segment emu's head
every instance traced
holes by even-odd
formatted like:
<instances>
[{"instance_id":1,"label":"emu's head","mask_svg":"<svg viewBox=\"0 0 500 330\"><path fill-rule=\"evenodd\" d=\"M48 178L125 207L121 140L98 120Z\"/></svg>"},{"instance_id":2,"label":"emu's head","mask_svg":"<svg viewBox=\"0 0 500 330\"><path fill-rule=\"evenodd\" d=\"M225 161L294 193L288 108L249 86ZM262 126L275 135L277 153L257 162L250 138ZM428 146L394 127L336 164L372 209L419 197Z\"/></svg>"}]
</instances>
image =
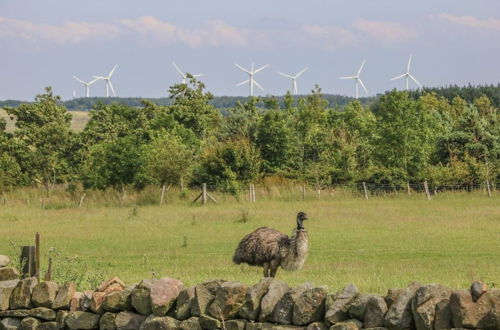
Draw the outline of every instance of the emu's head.
<instances>
[{"instance_id":1,"label":"emu's head","mask_svg":"<svg viewBox=\"0 0 500 330\"><path fill-rule=\"evenodd\" d=\"M305 212L299 212L297 215L297 229L304 229L303 225L303 221L308 220L308 218Z\"/></svg>"}]
</instances>

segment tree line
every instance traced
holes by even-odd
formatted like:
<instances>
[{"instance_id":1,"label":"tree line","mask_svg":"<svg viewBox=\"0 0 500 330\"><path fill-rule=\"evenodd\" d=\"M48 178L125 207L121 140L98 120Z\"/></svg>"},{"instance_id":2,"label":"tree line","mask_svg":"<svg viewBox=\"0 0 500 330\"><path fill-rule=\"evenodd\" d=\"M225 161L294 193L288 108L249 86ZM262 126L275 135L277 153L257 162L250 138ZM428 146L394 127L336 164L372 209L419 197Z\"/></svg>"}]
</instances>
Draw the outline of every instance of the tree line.
<instances>
[{"instance_id":1,"label":"tree line","mask_svg":"<svg viewBox=\"0 0 500 330\"><path fill-rule=\"evenodd\" d=\"M465 186L488 180L496 183L500 178L500 111L488 96L480 95L469 101L456 95L451 99L432 90L418 94L394 90L381 95L368 105L353 99L341 109L330 106L318 86L309 95L297 98L289 94L283 97L247 98L222 112L213 105L213 95L205 90L204 84L191 76L188 84L176 84L169 89L171 102L167 106L143 99L138 107L116 102L108 104L98 101L90 112L90 119L83 131L76 134L70 128L71 114L49 87L31 103L5 108L9 116L15 120L16 130L7 132L5 120L0 121L0 189L30 185L42 185L49 191L53 185L61 183L74 187L80 184L87 189L100 189L133 187L140 190L148 185L196 185L204 183L221 190L237 193L248 184L275 178L305 182L319 186L335 184L366 182L397 188L412 182L428 181L436 186L456 185Z\"/></svg>"}]
</instances>

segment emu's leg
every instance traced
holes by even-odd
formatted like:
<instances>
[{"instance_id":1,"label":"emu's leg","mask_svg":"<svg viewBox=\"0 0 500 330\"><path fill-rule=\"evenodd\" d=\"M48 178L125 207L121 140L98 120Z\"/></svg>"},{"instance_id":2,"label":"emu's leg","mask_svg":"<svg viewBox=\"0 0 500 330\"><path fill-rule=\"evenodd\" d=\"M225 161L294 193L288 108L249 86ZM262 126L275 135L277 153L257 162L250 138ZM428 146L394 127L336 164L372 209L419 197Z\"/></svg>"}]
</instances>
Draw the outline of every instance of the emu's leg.
<instances>
[{"instance_id":1,"label":"emu's leg","mask_svg":"<svg viewBox=\"0 0 500 330\"><path fill-rule=\"evenodd\" d=\"M270 277L274 278L277 272L278 266L279 268L279 263L277 261L273 260L272 262L271 260L270 267Z\"/></svg>"},{"instance_id":2,"label":"emu's leg","mask_svg":"<svg viewBox=\"0 0 500 330\"><path fill-rule=\"evenodd\" d=\"M269 276L269 263L264 263L263 268L263 274L264 278L270 277Z\"/></svg>"}]
</instances>

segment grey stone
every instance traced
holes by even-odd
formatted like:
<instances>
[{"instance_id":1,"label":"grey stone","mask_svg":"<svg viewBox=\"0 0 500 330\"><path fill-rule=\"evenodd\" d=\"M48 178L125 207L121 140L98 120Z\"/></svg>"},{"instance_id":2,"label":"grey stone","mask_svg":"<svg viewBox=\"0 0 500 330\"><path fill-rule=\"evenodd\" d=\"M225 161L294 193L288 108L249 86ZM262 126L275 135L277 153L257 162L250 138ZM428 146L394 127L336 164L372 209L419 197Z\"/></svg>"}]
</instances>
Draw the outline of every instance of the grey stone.
<instances>
[{"instance_id":1,"label":"grey stone","mask_svg":"<svg viewBox=\"0 0 500 330\"><path fill-rule=\"evenodd\" d=\"M116 327L117 330L135 330L140 329L140 327L144 321L145 320L145 316L138 314L126 311L117 314L115 321Z\"/></svg>"},{"instance_id":2,"label":"grey stone","mask_svg":"<svg viewBox=\"0 0 500 330\"><path fill-rule=\"evenodd\" d=\"M19 279L19 273L17 269L10 267L2 267L4 268L0 268L0 281L4 281L11 280Z\"/></svg>"},{"instance_id":3,"label":"grey stone","mask_svg":"<svg viewBox=\"0 0 500 330\"><path fill-rule=\"evenodd\" d=\"M75 293L71 299L70 301L69 308L70 311L88 311L83 309L84 302L83 301L85 298L86 297L84 293L82 292L75 292Z\"/></svg>"},{"instance_id":4,"label":"grey stone","mask_svg":"<svg viewBox=\"0 0 500 330\"><path fill-rule=\"evenodd\" d=\"M385 324L388 329L395 330L404 330L408 329L412 327L414 322L413 319L411 304L412 300L416 293L417 289L421 287L420 283L413 282L406 288L402 290L396 301L392 304L387 313L385 317Z\"/></svg>"},{"instance_id":5,"label":"grey stone","mask_svg":"<svg viewBox=\"0 0 500 330\"><path fill-rule=\"evenodd\" d=\"M69 313L68 311L62 310L58 310L56 314L56 322L58 326L59 329L65 329L67 328L66 324L66 320Z\"/></svg>"},{"instance_id":6,"label":"grey stone","mask_svg":"<svg viewBox=\"0 0 500 330\"><path fill-rule=\"evenodd\" d=\"M270 330L273 328L274 324L263 322L249 322L248 324L247 322L246 330Z\"/></svg>"},{"instance_id":7,"label":"grey stone","mask_svg":"<svg viewBox=\"0 0 500 330\"><path fill-rule=\"evenodd\" d=\"M216 295L208 310L209 315L220 320L226 320L233 319L237 316L246 294L248 286L239 282L224 282L217 290Z\"/></svg>"},{"instance_id":8,"label":"grey stone","mask_svg":"<svg viewBox=\"0 0 500 330\"><path fill-rule=\"evenodd\" d=\"M10 299L10 309L17 309L28 308L32 307L31 299L31 295L34 287L39 283L35 277L31 277L22 280L18 283L14 290L12 291Z\"/></svg>"},{"instance_id":9,"label":"grey stone","mask_svg":"<svg viewBox=\"0 0 500 330\"><path fill-rule=\"evenodd\" d=\"M15 318L5 318L0 321L0 330L18 330L20 326L21 321L19 319Z\"/></svg>"},{"instance_id":10,"label":"grey stone","mask_svg":"<svg viewBox=\"0 0 500 330\"><path fill-rule=\"evenodd\" d=\"M221 329L222 325L222 323L221 321L217 319L206 315L202 315L199 319L200 326L204 329L212 330Z\"/></svg>"},{"instance_id":11,"label":"grey stone","mask_svg":"<svg viewBox=\"0 0 500 330\"><path fill-rule=\"evenodd\" d=\"M202 330L201 326L199 322L199 318L197 317L190 317L190 318L185 320L180 323L180 329L185 330Z\"/></svg>"},{"instance_id":12,"label":"grey stone","mask_svg":"<svg viewBox=\"0 0 500 330\"><path fill-rule=\"evenodd\" d=\"M179 329L180 325L180 321L168 316L156 316L153 314L146 318L146 320L142 324L139 330L175 330Z\"/></svg>"},{"instance_id":13,"label":"grey stone","mask_svg":"<svg viewBox=\"0 0 500 330\"><path fill-rule=\"evenodd\" d=\"M40 321L35 318L31 317L26 317L21 320L19 330L37 330L37 328L40 323Z\"/></svg>"},{"instance_id":14,"label":"grey stone","mask_svg":"<svg viewBox=\"0 0 500 330\"><path fill-rule=\"evenodd\" d=\"M439 330L445 329L449 329L453 327L453 322L450 304L450 299L444 299L436 304L435 311L434 325L434 329Z\"/></svg>"},{"instance_id":15,"label":"grey stone","mask_svg":"<svg viewBox=\"0 0 500 330\"><path fill-rule=\"evenodd\" d=\"M260 310L260 305L261 301L265 294L267 294L269 287L273 280L273 278L264 278L256 284L249 288L247 292L243 303L240 309L239 314L242 318L249 320L254 320L258 319L259 314Z\"/></svg>"},{"instance_id":16,"label":"grey stone","mask_svg":"<svg viewBox=\"0 0 500 330\"><path fill-rule=\"evenodd\" d=\"M226 280L211 280L195 286L195 296L191 306L191 315L196 316L206 315L208 312L208 308L214 299L218 289Z\"/></svg>"},{"instance_id":17,"label":"grey stone","mask_svg":"<svg viewBox=\"0 0 500 330\"><path fill-rule=\"evenodd\" d=\"M29 310L27 309L19 309L17 310L11 310L1 311L0 314L0 318L23 318L29 316Z\"/></svg>"},{"instance_id":18,"label":"grey stone","mask_svg":"<svg viewBox=\"0 0 500 330\"><path fill-rule=\"evenodd\" d=\"M132 292L131 297L131 304L139 313L144 315L148 315L152 313L151 298L150 293L151 295L151 289L156 279L145 279L140 282L135 288Z\"/></svg>"},{"instance_id":19,"label":"grey stone","mask_svg":"<svg viewBox=\"0 0 500 330\"><path fill-rule=\"evenodd\" d=\"M307 282L300 285L290 290L279 300L274 309L271 317L271 321L276 323L288 325L292 324L292 315L294 306L304 292L313 288L312 284Z\"/></svg>"},{"instance_id":20,"label":"grey stone","mask_svg":"<svg viewBox=\"0 0 500 330\"><path fill-rule=\"evenodd\" d=\"M165 316L173 305L184 286L182 282L176 279L166 277L155 281L152 286L150 294L151 300L151 307L154 315L159 316Z\"/></svg>"},{"instance_id":21,"label":"grey stone","mask_svg":"<svg viewBox=\"0 0 500 330\"><path fill-rule=\"evenodd\" d=\"M268 291L261 300L260 305L260 310L258 319L260 323L263 322L270 321L272 317L273 311L277 304L290 289L289 286L285 283L276 279L272 279L271 283L269 284Z\"/></svg>"},{"instance_id":22,"label":"grey stone","mask_svg":"<svg viewBox=\"0 0 500 330\"><path fill-rule=\"evenodd\" d=\"M332 324L346 320L349 318L349 309L352 303L359 294L357 287L353 284L349 284L340 291L333 294L328 294L325 300L325 307L326 311L325 316L325 320L328 324Z\"/></svg>"},{"instance_id":23,"label":"grey stone","mask_svg":"<svg viewBox=\"0 0 500 330\"><path fill-rule=\"evenodd\" d=\"M47 321L52 321L56 319L56 312L51 309L44 307L37 307L35 308L30 310L29 313L30 316Z\"/></svg>"},{"instance_id":24,"label":"grey stone","mask_svg":"<svg viewBox=\"0 0 500 330\"><path fill-rule=\"evenodd\" d=\"M69 283L66 283L62 286L60 286L56 296L52 305L52 309L56 310L61 309L69 309L69 305L72 298L76 291L76 287L75 283L71 282L67 282Z\"/></svg>"},{"instance_id":25,"label":"grey stone","mask_svg":"<svg viewBox=\"0 0 500 330\"><path fill-rule=\"evenodd\" d=\"M326 324L322 322L314 322L310 324L306 327L306 330L328 330L329 328L330 327Z\"/></svg>"},{"instance_id":26,"label":"grey stone","mask_svg":"<svg viewBox=\"0 0 500 330\"><path fill-rule=\"evenodd\" d=\"M90 290L86 290L83 292L83 296L80 301L80 307L82 311L90 311L90 307L94 291Z\"/></svg>"},{"instance_id":27,"label":"grey stone","mask_svg":"<svg viewBox=\"0 0 500 330\"><path fill-rule=\"evenodd\" d=\"M376 295L370 294L358 294L356 298L352 301L348 311L349 315L351 319L357 319L361 321L363 321L366 308L366 304L367 305L369 300Z\"/></svg>"},{"instance_id":28,"label":"grey stone","mask_svg":"<svg viewBox=\"0 0 500 330\"><path fill-rule=\"evenodd\" d=\"M246 325L248 321L244 319L237 319L233 320L229 320L225 322L225 330L245 330Z\"/></svg>"},{"instance_id":29,"label":"grey stone","mask_svg":"<svg viewBox=\"0 0 500 330\"><path fill-rule=\"evenodd\" d=\"M37 284L34 288L32 294L32 301L35 307L44 307L51 308L56 296L57 292L59 288L58 284L49 281L45 281Z\"/></svg>"},{"instance_id":30,"label":"grey stone","mask_svg":"<svg viewBox=\"0 0 500 330\"><path fill-rule=\"evenodd\" d=\"M366 305L364 315L363 322L365 328L372 328L383 327L385 323L385 316L388 310L388 308L385 300L382 296L373 295L368 301Z\"/></svg>"},{"instance_id":31,"label":"grey stone","mask_svg":"<svg viewBox=\"0 0 500 330\"><path fill-rule=\"evenodd\" d=\"M66 324L69 329L76 329L80 330L93 329L97 328L99 320L99 315L93 313L80 311L75 311L73 312L69 312L66 318Z\"/></svg>"},{"instance_id":32,"label":"grey stone","mask_svg":"<svg viewBox=\"0 0 500 330\"><path fill-rule=\"evenodd\" d=\"M115 322L116 316L116 314L114 313L106 312L100 317L99 322L99 330L115 330L116 328Z\"/></svg>"},{"instance_id":33,"label":"grey stone","mask_svg":"<svg viewBox=\"0 0 500 330\"><path fill-rule=\"evenodd\" d=\"M474 282L473 282L470 288L471 293L474 301L477 301L484 293L488 291L488 287L484 282L480 281L476 281Z\"/></svg>"},{"instance_id":34,"label":"grey stone","mask_svg":"<svg viewBox=\"0 0 500 330\"><path fill-rule=\"evenodd\" d=\"M292 320L293 325L307 325L314 322L318 322L323 320L325 313L325 299L328 292L327 287L315 287L304 291L299 295L293 307Z\"/></svg>"},{"instance_id":35,"label":"grey stone","mask_svg":"<svg viewBox=\"0 0 500 330\"><path fill-rule=\"evenodd\" d=\"M363 328L363 323L360 321L356 319L349 319L335 324L330 327L329 330L358 330Z\"/></svg>"},{"instance_id":36,"label":"grey stone","mask_svg":"<svg viewBox=\"0 0 500 330\"><path fill-rule=\"evenodd\" d=\"M135 288L135 286L128 286L124 290L112 292L106 295L103 304L103 308L108 311L115 312L122 311L131 310L132 307L131 302L131 296L132 292Z\"/></svg>"},{"instance_id":37,"label":"grey stone","mask_svg":"<svg viewBox=\"0 0 500 330\"><path fill-rule=\"evenodd\" d=\"M0 282L0 311L7 310L9 309L10 302L10 298L13 291L19 282L19 280L7 280L9 281L4 281Z\"/></svg>"},{"instance_id":38,"label":"grey stone","mask_svg":"<svg viewBox=\"0 0 500 330\"><path fill-rule=\"evenodd\" d=\"M292 325L272 325L271 330L305 330L306 328L307 327Z\"/></svg>"},{"instance_id":39,"label":"grey stone","mask_svg":"<svg viewBox=\"0 0 500 330\"><path fill-rule=\"evenodd\" d=\"M195 296L195 288L194 286L186 288L182 290L177 298L175 311L176 319L180 320L184 320L188 319L191 315L191 307L193 303Z\"/></svg>"},{"instance_id":40,"label":"grey stone","mask_svg":"<svg viewBox=\"0 0 500 330\"><path fill-rule=\"evenodd\" d=\"M10 257L4 255L0 255L0 268L7 267L10 263L11 262Z\"/></svg>"},{"instance_id":41,"label":"grey stone","mask_svg":"<svg viewBox=\"0 0 500 330\"><path fill-rule=\"evenodd\" d=\"M403 290L404 289L398 288L392 288L394 289L389 289L386 296L384 298L386 302L388 308L392 307L391 306L397 299Z\"/></svg>"},{"instance_id":42,"label":"grey stone","mask_svg":"<svg viewBox=\"0 0 500 330\"><path fill-rule=\"evenodd\" d=\"M124 282L117 277L114 277L110 279L103 282L97 287L95 291L99 292L103 292L107 294L111 293L112 292L119 291L123 290L126 286Z\"/></svg>"},{"instance_id":43,"label":"grey stone","mask_svg":"<svg viewBox=\"0 0 500 330\"><path fill-rule=\"evenodd\" d=\"M57 322L53 321L49 322L44 322L39 324L37 328L37 330L59 330Z\"/></svg>"},{"instance_id":44,"label":"grey stone","mask_svg":"<svg viewBox=\"0 0 500 330\"><path fill-rule=\"evenodd\" d=\"M412 301L412 308L413 316L417 330L430 330L434 329L434 325L436 312L436 305L443 300L448 301L452 292L450 288L437 284L429 284L418 289Z\"/></svg>"}]
</instances>

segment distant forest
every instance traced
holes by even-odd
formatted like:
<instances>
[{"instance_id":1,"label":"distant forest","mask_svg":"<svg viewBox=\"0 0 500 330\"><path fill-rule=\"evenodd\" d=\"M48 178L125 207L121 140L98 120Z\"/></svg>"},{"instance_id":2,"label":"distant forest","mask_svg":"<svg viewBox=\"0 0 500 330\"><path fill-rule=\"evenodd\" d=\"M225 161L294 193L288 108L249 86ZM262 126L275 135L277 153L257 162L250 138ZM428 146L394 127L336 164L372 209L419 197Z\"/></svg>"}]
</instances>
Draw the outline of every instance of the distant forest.
<instances>
[{"instance_id":1,"label":"distant forest","mask_svg":"<svg viewBox=\"0 0 500 330\"><path fill-rule=\"evenodd\" d=\"M469 103L483 95L489 98L493 106L500 107L500 84L494 85L482 85L474 86L469 84L468 86L463 86L453 85L442 87L427 88L416 90L410 92L410 97L416 99L428 92L434 93L445 98L451 102L455 97L459 97ZM173 101L170 97L158 98L124 97L92 97L88 98L77 98L61 102L68 110L79 111L90 111L97 103L108 105L114 102L133 107L143 107L142 100L148 100L160 106L167 106L172 105ZM234 96L215 96L209 103L216 108L223 109L228 109L235 108L238 103L247 103L250 97ZM328 94L324 94L323 97L328 102L327 106L331 108L342 109L351 102L355 98L347 96ZM16 107L24 103L32 103L27 101L11 100L0 101L0 108L7 107ZM274 98L283 107L283 101L285 96L266 96L260 98L257 106L261 107L265 107L265 100ZM369 106L376 102L382 94L376 96L359 98L361 105ZM294 97L297 100L304 97L304 95L298 95Z\"/></svg>"}]
</instances>

